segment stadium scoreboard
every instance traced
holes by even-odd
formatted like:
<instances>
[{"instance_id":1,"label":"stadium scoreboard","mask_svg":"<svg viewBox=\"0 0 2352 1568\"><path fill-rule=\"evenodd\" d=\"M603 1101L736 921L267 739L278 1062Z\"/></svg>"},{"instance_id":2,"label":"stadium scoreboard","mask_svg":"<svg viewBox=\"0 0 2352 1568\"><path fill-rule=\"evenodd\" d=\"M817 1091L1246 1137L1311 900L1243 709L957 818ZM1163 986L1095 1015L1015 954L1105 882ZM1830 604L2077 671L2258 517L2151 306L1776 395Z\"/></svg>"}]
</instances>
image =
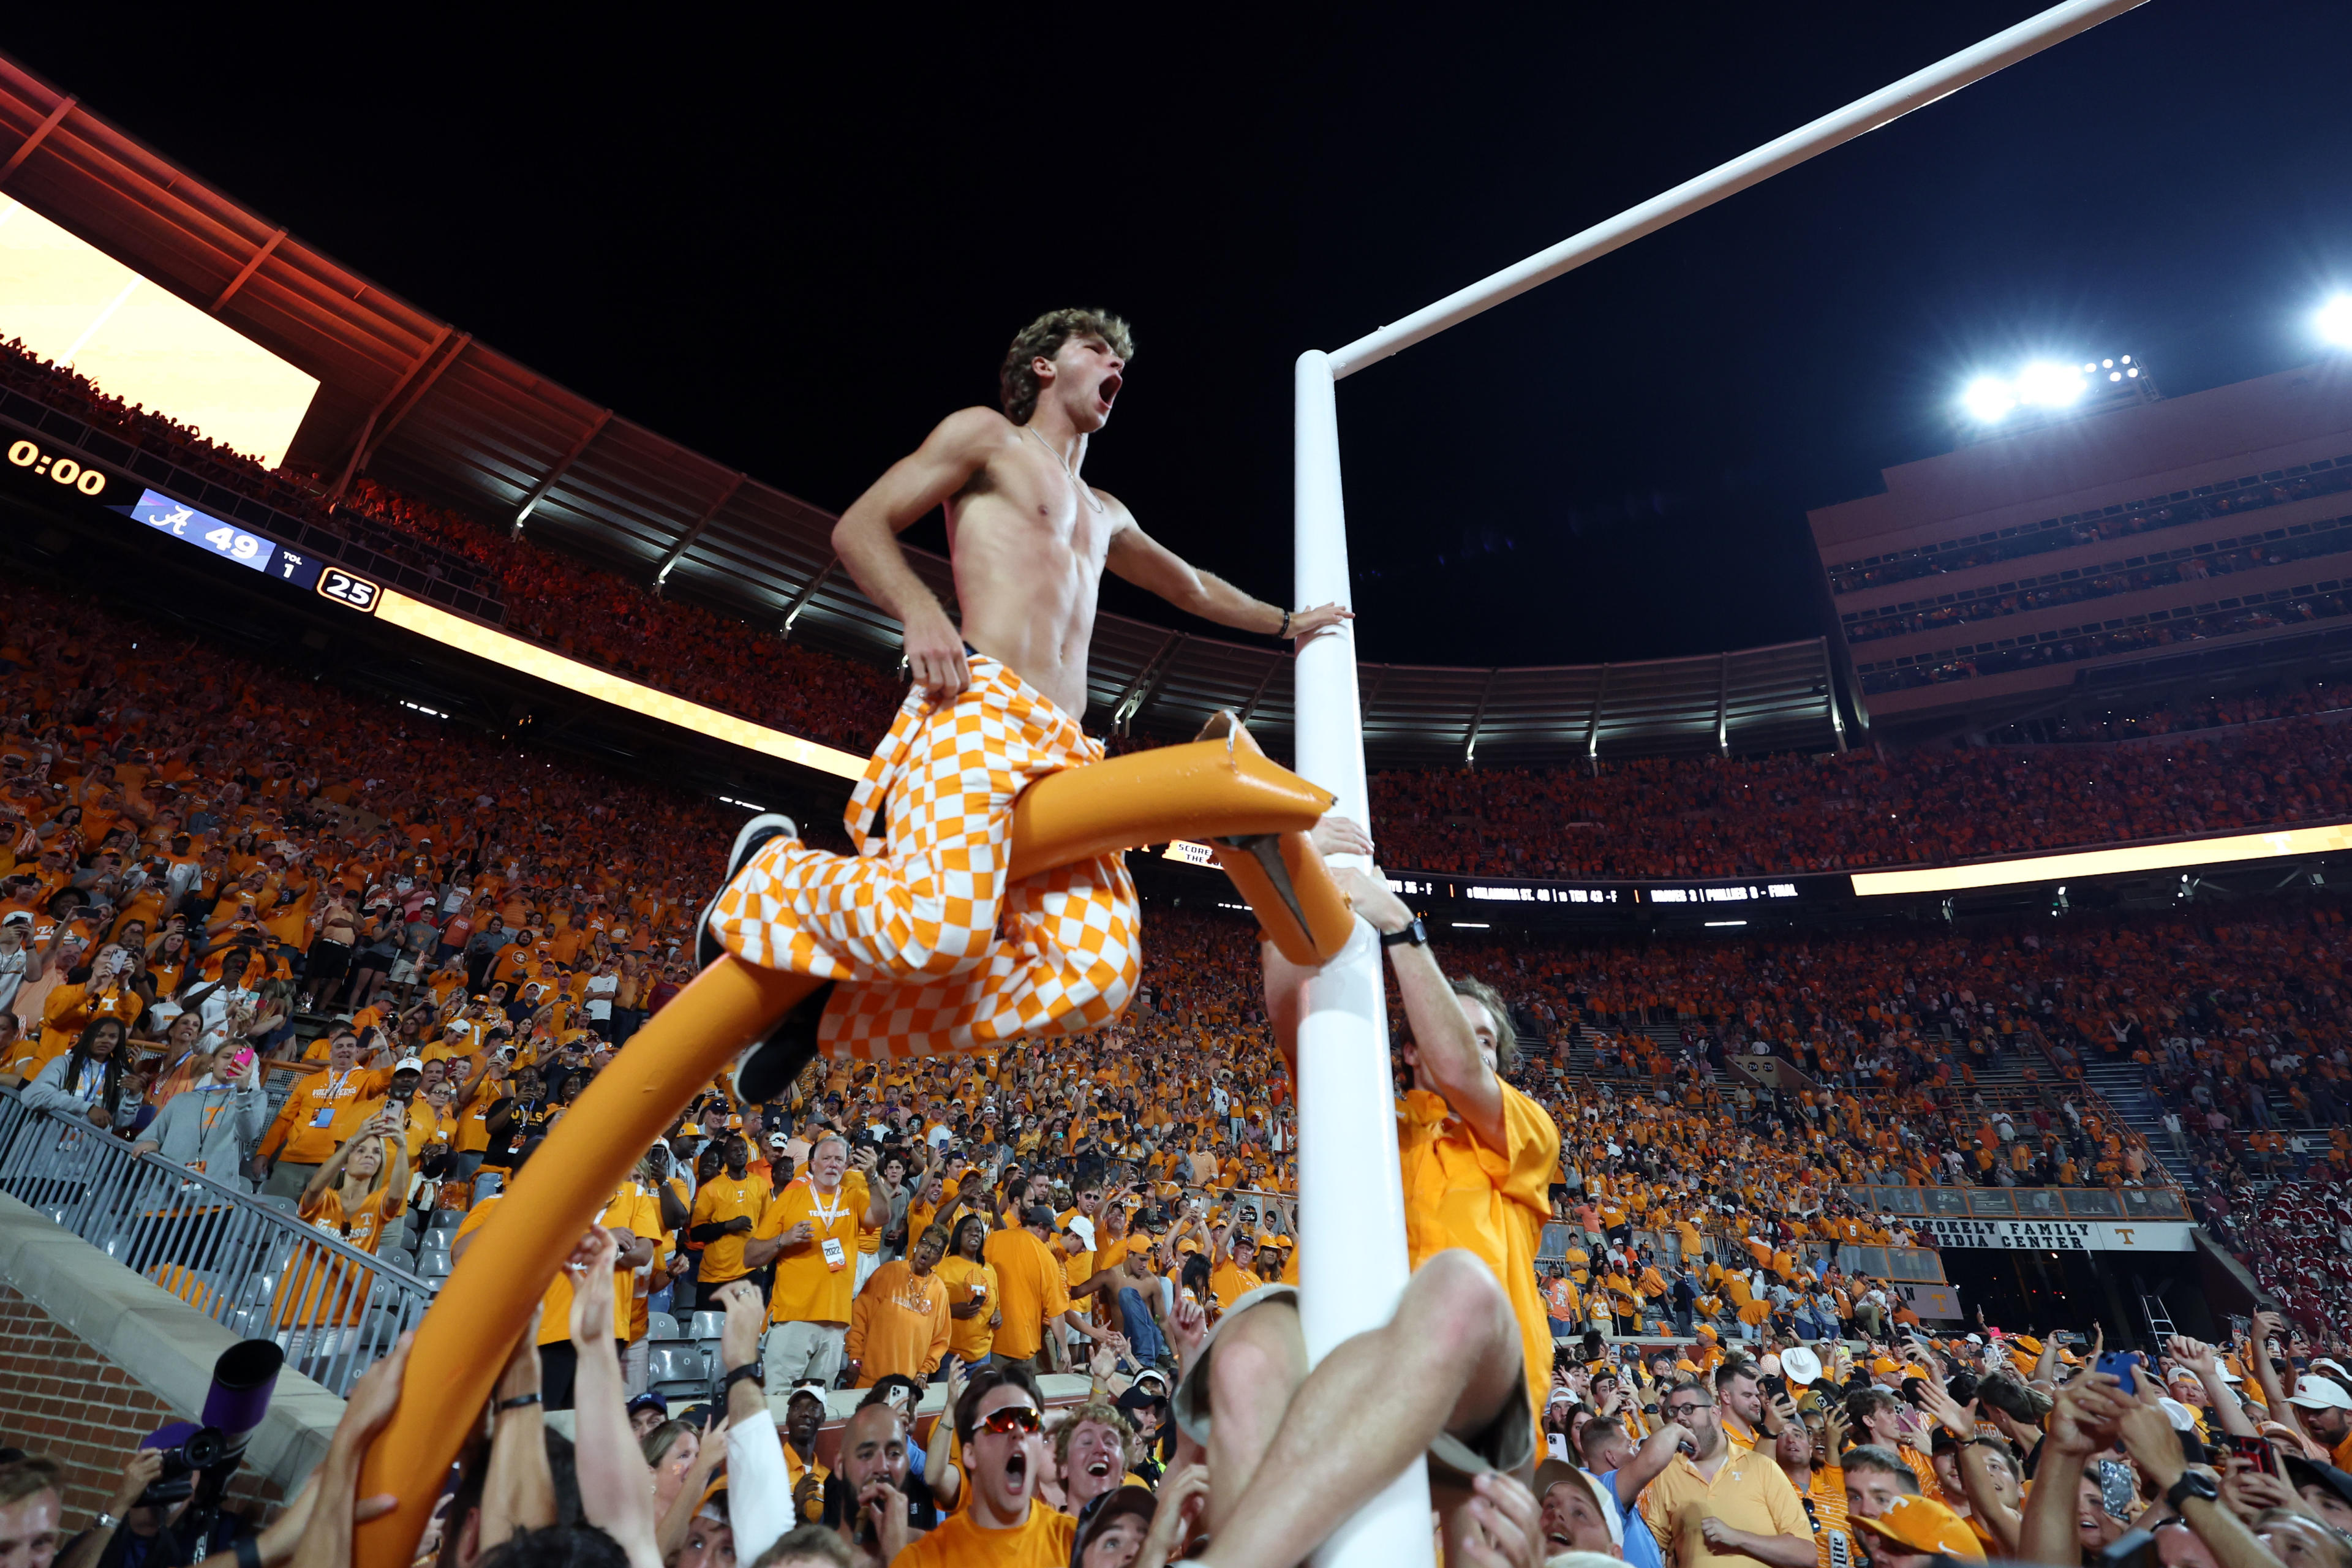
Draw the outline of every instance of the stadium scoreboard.
<instances>
[{"instance_id":1,"label":"stadium scoreboard","mask_svg":"<svg viewBox=\"0 0 2352 1568\"><path fill-rule=\"evenodd\" d=\"M383 585L323 558L234 521L216 517L75 454L55 448L37 437L6 431L5 468L19 493L51 499L72 499L138 522L152 532L361 613L373 615L382 596Z\"/></svg>"},{"instance_id":2,"label":"stadium scoreboard","mask_svg":"<svg viewBox=\"0 0 2352 1568\"><path fill-rule=\"evenodd\" d=\"M91 515L105 514L110 527L127 521L190 552L205 554L457 653L490 662L516 674L698 735L844 780L862 778L868 759L683 698L515 637L481 619L419 599L332 558L258 528L205 511L200 504L153 489L113 462L98 462L69 444L46 439L38 429L14 416L0 418L0 492ZM288 518L286 524L306 538L317 532Z\"/></svg>"}]
</instances>

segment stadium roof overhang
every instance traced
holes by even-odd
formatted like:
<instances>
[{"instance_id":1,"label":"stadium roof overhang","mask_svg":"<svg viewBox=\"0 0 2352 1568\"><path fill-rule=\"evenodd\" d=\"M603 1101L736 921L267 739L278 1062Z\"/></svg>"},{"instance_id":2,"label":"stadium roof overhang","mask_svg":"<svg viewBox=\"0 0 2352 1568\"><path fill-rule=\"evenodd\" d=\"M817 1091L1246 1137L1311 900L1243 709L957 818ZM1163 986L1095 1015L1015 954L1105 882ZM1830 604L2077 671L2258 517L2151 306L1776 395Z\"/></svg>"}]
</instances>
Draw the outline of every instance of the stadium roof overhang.
<instances>
[{"instance_id":1,"label":"stadium roof overhang","mask_svg":"<svg viewBox=\"0 0 2352 1568\"><path fill-rule=\"evenodd\" d=\"M761 479L724 467L567 389L395 296L167 161L0 56L0 189L319 379L320 384L289 461L335 477L357 471L494 523L514 523L649 584L667 570L667 584L829 649L872 660L896 658L897 626L836 566L830 545L832 515ZM1827 647L1819 639L1695 658L1578 667L1489 668L1363 665L1360 685L1367 750L1374 766L1576 764L1595 757L1833 749L1843 744ZM1094 722L1163 734L1189 734L1217 707L1243 710L1273 752L1287 754L1293 698L1288 651L1181 633L1108 615L1098 625L1090 675ZM945 559L917 553L914 567L952 608L953 586Z\"/></svg>"}]
</instances>

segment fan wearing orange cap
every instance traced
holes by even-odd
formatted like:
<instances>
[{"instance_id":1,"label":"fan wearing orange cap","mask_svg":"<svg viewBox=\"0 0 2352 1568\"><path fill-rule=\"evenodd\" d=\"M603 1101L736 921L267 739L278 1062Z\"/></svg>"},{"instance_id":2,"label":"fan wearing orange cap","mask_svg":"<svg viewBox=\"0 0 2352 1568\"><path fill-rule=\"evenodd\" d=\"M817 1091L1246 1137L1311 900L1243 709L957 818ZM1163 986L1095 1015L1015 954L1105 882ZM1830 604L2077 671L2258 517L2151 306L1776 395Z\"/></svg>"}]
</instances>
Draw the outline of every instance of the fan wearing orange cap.
<instances>
[{"instance_id":1,"label":"fan wearing orange cap","mask_svg":"<svg viewBox=\"0 0 2352 1568\"><path fill-rule=\"evenodd\" d=\"M1924 1497L1907 1496L1896 1499L1883 1513L1853 1521L1866 1538L1873 1568L1931 1568L1937 1558L1984 1562L1983 1547L1966 1521L1946 1506Z\"/></svg>"}]
</instances>

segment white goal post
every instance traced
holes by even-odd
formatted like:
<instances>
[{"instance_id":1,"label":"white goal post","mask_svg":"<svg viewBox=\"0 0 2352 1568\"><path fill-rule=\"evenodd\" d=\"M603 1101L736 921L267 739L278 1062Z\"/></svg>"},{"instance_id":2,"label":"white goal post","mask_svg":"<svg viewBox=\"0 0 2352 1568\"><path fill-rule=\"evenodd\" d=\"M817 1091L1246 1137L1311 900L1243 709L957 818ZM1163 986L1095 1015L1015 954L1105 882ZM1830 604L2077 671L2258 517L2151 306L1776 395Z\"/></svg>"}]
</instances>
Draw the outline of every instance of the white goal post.
<instances>
[{"instance_id":1,"label":"white goal post","mask_svg":"<svg viewBox=\"0 0 2352 1568\"><path fill-rule=\"evenodd\" d=\"M2138 5L2145 0L2069 0L1332 352L1309 350L1296 362L1294 604L1351 603L1336 408L1336 381L1603 255ZM1354 942L1310 981L1298 1037L1302 1323L1309 1362L1391 1316L1407 1278L1404 1218L1395 1146L1388 1033L1380 949L1360 922ZM1353 632L1344 624L1309 639L1297 652L1295 679L1296 771L1338 795L1338 811L1370 826ZM1414 1465L1356 1513L1316 1553L1318 1568L1428 1568L1433 1560L1429 1495L1421 1466Z\"/></svg>"}]
</instances>

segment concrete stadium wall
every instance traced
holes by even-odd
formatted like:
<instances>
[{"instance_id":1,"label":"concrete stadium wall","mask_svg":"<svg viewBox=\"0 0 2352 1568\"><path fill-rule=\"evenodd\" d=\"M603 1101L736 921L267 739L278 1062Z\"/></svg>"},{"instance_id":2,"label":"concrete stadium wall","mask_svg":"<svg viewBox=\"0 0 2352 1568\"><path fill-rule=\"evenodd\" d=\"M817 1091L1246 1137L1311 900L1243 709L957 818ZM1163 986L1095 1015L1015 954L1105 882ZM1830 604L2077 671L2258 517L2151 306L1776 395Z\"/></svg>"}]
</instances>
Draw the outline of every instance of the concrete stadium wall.
<instances>
[{"instance_id":1,"label":"concrete stadium wall","mask_svg":"<svg viewBox=\"0 0 2352 1568\"><path fill-rule=\"evenodd\" d=\"M56 1458L66 1473L66 1528L79 1531L109 1500L139 1439L167 1421L197 1419L215 1362L237 1336L12 1198L0 1194L0 1443ZM323 1457L344 1402L314 1382L289 1372L280 1375L268 1413L229 1492L232 1509L261 1518L292 1495Z\"/></svg>"}]
</instances>

